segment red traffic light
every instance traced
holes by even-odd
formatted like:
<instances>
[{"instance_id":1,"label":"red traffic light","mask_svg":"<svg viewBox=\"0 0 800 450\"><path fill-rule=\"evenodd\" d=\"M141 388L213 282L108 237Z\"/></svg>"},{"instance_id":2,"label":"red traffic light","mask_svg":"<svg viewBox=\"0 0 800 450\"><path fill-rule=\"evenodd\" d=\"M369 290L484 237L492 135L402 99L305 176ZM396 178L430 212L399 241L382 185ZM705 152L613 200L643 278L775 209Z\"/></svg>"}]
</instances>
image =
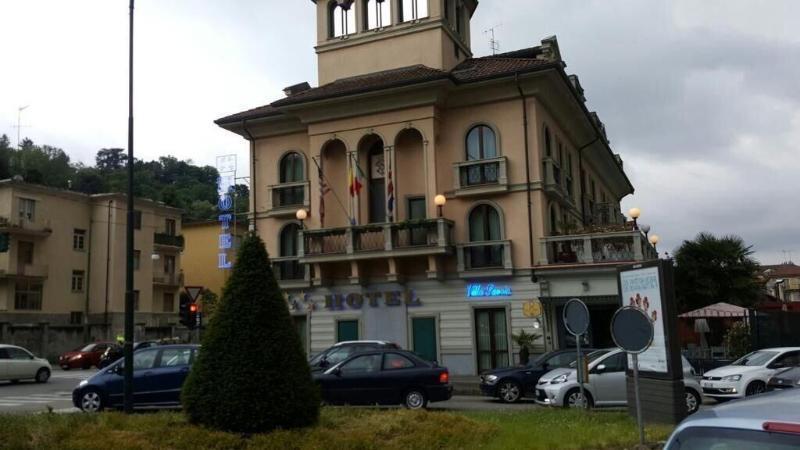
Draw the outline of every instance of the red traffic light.
<instances>
[{"instance_id":1,"label":"red traffic light","mask_svg":"<svg viewBox=\"0 0 800 450\"><path fill-rule=\"evenodd\" d=\"M189 307L191 313L195 313L198 311L198 307L196 303L191 303Z\"/></svg>"}]
</instances>

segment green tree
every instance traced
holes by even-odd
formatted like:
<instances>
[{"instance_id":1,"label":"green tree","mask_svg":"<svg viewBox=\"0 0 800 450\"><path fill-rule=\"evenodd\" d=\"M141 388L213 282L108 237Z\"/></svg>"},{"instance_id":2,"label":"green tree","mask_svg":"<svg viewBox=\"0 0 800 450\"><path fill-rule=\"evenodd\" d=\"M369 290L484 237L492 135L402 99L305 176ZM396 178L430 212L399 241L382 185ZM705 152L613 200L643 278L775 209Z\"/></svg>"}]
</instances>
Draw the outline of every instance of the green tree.
<instances>
[{"instance_id":1,"label":"green tree","mask_svg":"<svg viewBox=\"0 0 800 450\"><path fill-rule=\"evenodd\" d=\"M281 291L273 275L264 244L260 238L251 234L243 241L231 275L223 290L223 295L202 339L202 349L183 387L182 402L191 422L217 429L243 433L252 433L309 426L319 419L319 394L312 380L301 342L293 324Z\"/></svg>"},{"instance_id":2,"label":"green tree","mask_svg":"<svg viewBox=\"0 0 800 450\"><path fill-rule=\"evenodd\" d=\"M762 288L757 278L758 262L752 257L753 251L739 236L725 236L718 238L709 233L702 232L692 241L684 241L674 254L675 264L675 284L676 298L680 311L684 312L719 302L725 302L745 307L752 307L758 300Z\"/></svg>"},{"instance_id":3,"label":"green tree","mask_svg":"<svg viewBox=\"0 0 800 450\"><path fill-rule=\"evenodd\" d=\"M127 161L127 155L124 149L118 148L103 148L97 152L95 159L96 167L100 172L105 173L121 170L125 168Z\"/></svg>"}]
</instances>

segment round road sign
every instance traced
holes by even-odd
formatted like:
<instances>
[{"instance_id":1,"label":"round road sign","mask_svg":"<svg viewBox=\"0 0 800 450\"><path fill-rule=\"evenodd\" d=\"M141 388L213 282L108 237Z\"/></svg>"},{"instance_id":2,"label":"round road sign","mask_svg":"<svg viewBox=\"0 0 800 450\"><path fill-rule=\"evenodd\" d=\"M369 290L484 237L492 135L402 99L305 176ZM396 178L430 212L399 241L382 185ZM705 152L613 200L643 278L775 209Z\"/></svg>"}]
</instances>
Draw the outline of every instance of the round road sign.
<instances>
[{"instance_id":1,"label":"round road sign","mask_svg":"<svg viewBox=\"0 0 800 450\"><path fill-rule=\"evenodd\" d=\"M654 329L653 324L649 317L640 309L635 307L628 306L618 309L612 318L611 325L611 329L612 339L618 347L629 353L639 354L647 350L650 346L653 339Z\"/></svg>"},{"instance_id":2,"label":"round road sign","mask_svg":"<svg viewBox=\"0 0 800 450\"><path fill-rule=\"evenodd\" d=\"M590 321L589 312L587 307L580 299L574 298L568 301L565 306L563 312L563 319L566 330L576 336L584 334L588 329Z\"/></svg>"}]
</instances>

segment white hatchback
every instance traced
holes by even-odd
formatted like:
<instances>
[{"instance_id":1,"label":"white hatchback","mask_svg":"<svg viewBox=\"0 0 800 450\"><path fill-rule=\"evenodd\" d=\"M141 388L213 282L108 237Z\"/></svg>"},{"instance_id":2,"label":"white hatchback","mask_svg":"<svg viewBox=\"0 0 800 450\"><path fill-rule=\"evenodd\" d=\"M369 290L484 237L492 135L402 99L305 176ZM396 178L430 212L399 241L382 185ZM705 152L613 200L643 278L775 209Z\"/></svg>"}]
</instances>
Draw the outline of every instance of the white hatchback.
<instances>
[{"instance_id":1,"label":"white hatchback","mask_svg":"<svg viewBox=\"0 0 800 450\"><path fill-rule=\"evenodd\" d=\"M786 347L782 348L770 348L754 351L728 365L704 373L701 382L702 389L705 396L719 400L733 399L762 393L766 391L768 380L778 369L800 365L800 347Z\"/></svg>"},{"instance_id":2,"label":"white hatchback","mask_svg":"<svg viewBox=\"0 0 800 450\"><path fill-rule=\"evenodd\" d=\"M50 377L52 370L50 363L45 359L36 357L26 349L16 346L0 344L0 380L7 380L15 383L21 380L32 379L39 383L46 383Z\"/></svg>"}]
</instances>

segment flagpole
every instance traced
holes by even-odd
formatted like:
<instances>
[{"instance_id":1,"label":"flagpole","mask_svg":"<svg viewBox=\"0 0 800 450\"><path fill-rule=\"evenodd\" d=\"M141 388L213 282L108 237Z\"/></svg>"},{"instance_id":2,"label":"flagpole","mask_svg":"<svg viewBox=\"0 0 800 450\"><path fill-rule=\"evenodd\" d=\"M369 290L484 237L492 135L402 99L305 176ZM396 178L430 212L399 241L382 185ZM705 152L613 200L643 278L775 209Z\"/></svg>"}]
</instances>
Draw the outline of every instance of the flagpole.
<instances>
[{"instance_id":1,"label":"flagpole","mask_svg":"<svg viewBox=\"0 0 800 450\"><path fill-rule=\"evenodd\" d=\"M336 192L331 186L330 180L325 176L320 164L319 164L315 156L311 158L318 170L322 177L325 181L330 191L334 196L338 204L342 209L348 216L348 221L350 221L349 213L340 199Z\"/></svg>"}]
</instances>

